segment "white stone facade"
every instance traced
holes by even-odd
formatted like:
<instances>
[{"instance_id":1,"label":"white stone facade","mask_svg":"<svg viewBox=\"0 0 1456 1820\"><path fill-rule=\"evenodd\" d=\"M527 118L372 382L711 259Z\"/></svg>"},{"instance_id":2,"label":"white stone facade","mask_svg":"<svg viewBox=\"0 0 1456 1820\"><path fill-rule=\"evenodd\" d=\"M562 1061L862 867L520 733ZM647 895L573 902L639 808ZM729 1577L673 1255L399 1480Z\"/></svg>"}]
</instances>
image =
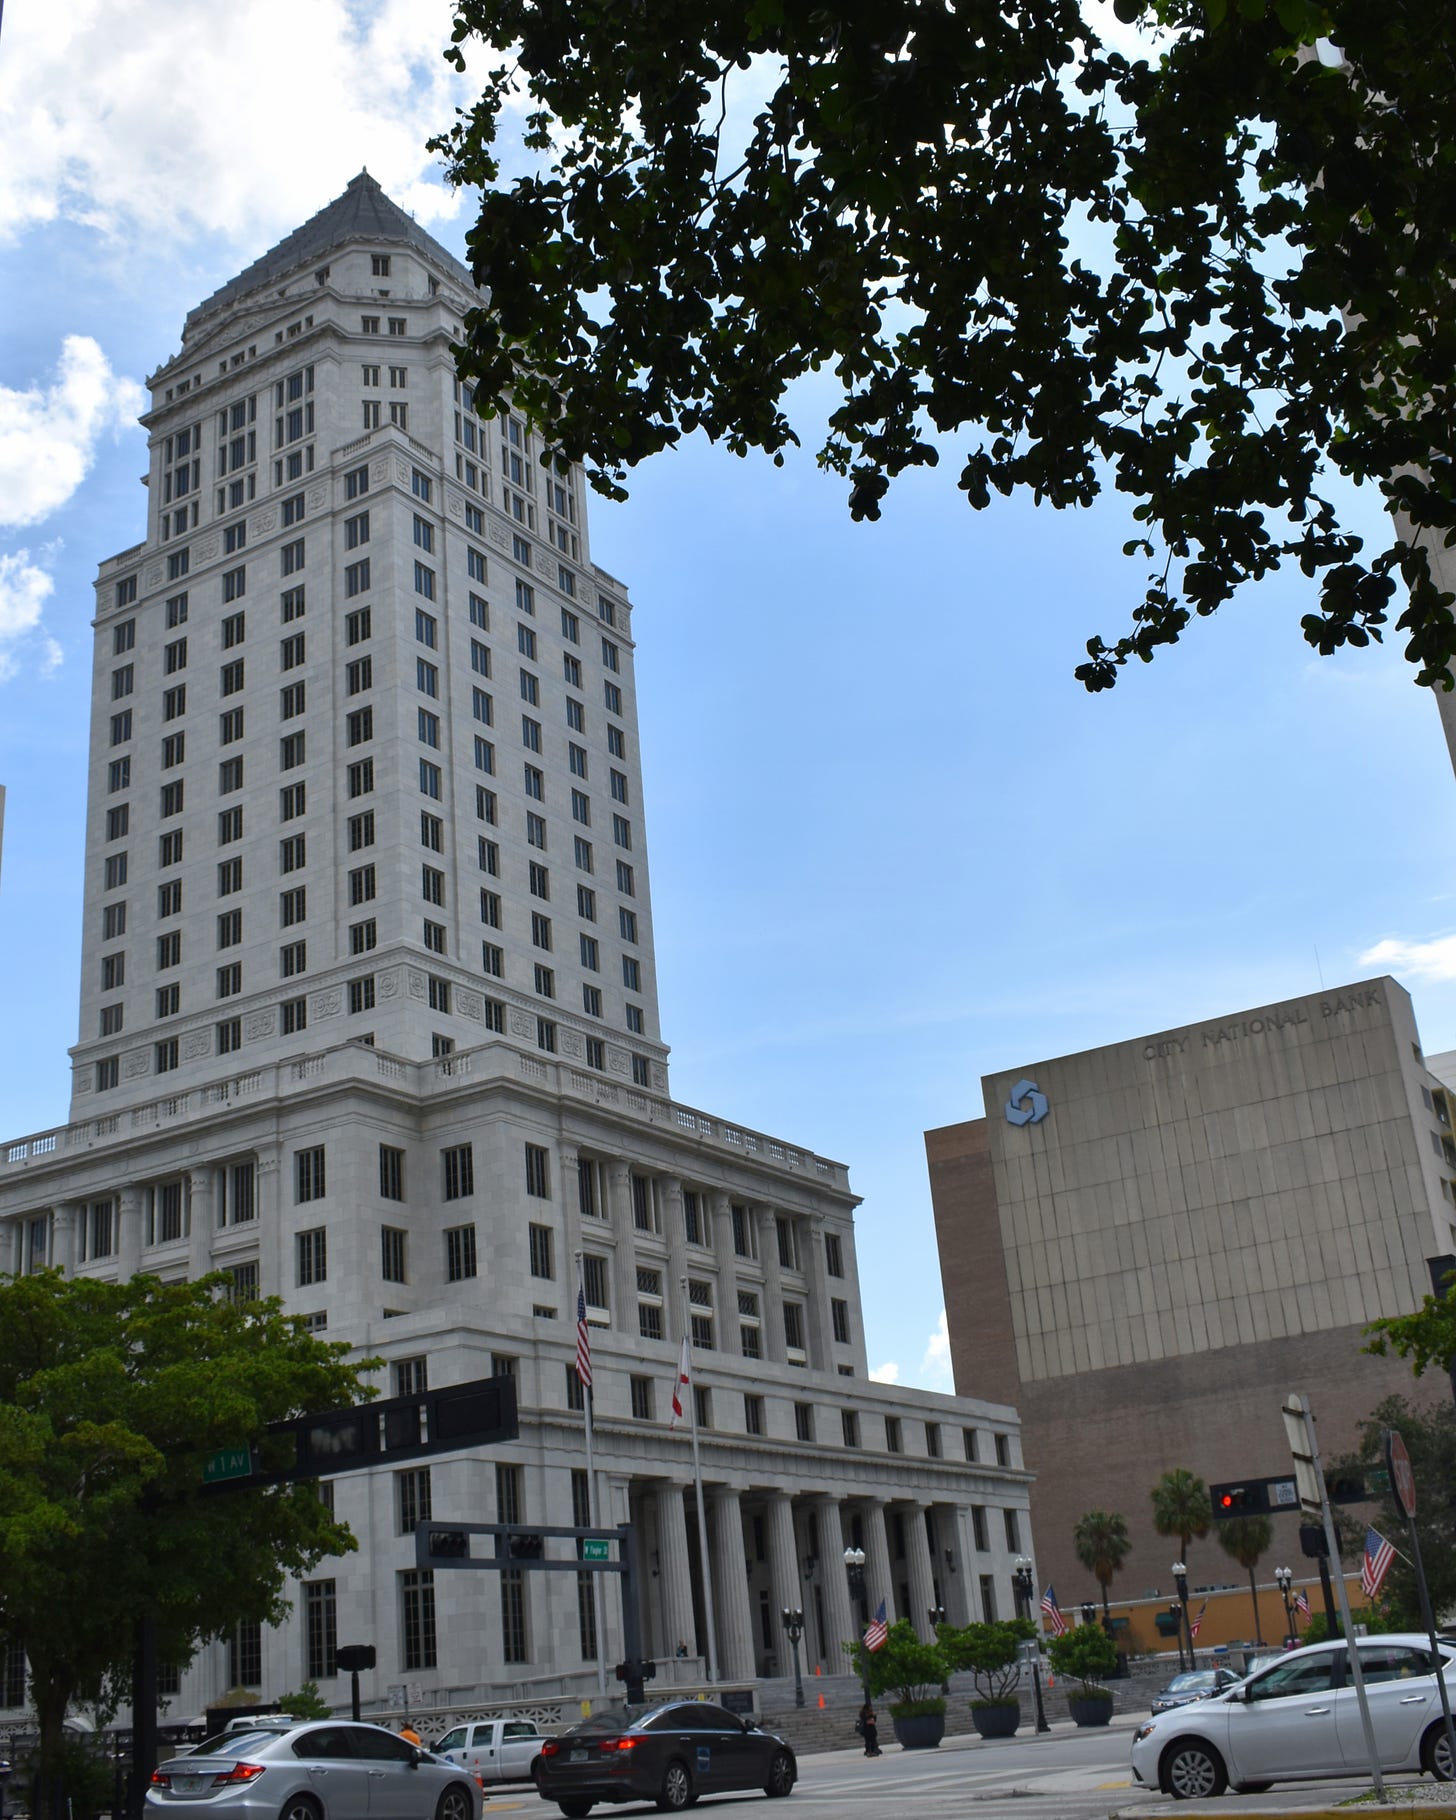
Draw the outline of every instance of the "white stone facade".
<instances>
[{"instance_id":1,"label":"white stone facade","mask_svg":"<svg viewBox=\"0 0 1456 1820\"><path fill-rule=\"evenodd\" d=\"M0 1269L192 1276L217 1268L386 1364L385 1392L512 1371L522 1412L518 1441L474 1456L340 1477L333 1493L360 1551L318 1568L281 1631L207 1648L172 1701L190 1714L238 1680L273 1696L312 1676L339 1702L334 1643L375 1642L380 1662L365 1699L414 1683L427 1706L477 1702L551 1681L591 1693L597 1664L574 1576L414 1575L413 1520L585 1522L583 1424L572 1374L577 1253L582 1253L594 1342L599 1520L637 1526L646 1645L658 1657L707 1654L701 1562L686 1435L666 1426L679 1345L690 1308L720 1663L726 1679L790 1670L777 1613L802 1605L807 1660L835 1671L866 1613L852 1610L842 1551L865 1548L868 1599L917 1622L1012 1611L1011 1564L1031 1546L1017 1419L1009 1406L868 1383L850 1189L844 1166L670 1100L657 1009L627 594L590 562L580 476L546 476L508 426L471 420L455 385L449 346L473 297L463 271L366 179L188 318L183 352L155 375L147 542L102 566L98 595L82 1002L70 1123L0 1147ZM596 1591L597 1652L610 1664L622 1653L615 1589Z\"/></svg>"}]
</instances>

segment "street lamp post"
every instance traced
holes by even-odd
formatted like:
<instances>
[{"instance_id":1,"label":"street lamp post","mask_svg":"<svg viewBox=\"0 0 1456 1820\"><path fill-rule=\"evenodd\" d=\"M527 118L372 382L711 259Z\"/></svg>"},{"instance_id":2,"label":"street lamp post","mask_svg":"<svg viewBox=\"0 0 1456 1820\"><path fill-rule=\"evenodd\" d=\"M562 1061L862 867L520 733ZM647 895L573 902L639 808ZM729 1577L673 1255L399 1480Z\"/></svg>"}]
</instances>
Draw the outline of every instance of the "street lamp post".
<instances>
[{"instance_id":1,"label":"street lamp post","mask_svg":"<svg viewBox=\"0 0 1456 1820\"><path fill-rule=\"evenodd\" d=\"M1285 1642L1287 1646L1297 1636L1291 1599L1291 1590L1293 1578L1292 1570L1286 1567L1279 1567L1274 1570L1274 1577L1281 1594L1286 1618Z\"/></svg>"},{"instance_id":2,"label":"street lamp post","mask_svg":"<svg viewBox=\"0 0 1456 1820\"><path fill-rule=\"evenodd\" d=\"M1091 1626L1096 1620L1096 1607L1093 1601L1083 1601L1081 1608L1082 1621L1084 1626Z\"/></svg>"},{"instance_id":3,"label":"street lamp post","mask_svg":"<svg viewBox=\"0 0 1456 1820\"><path fill-rule=\"evenodd\" d=\"M1017 1558L1013 1572L1013 1583L1019 1615L1030 1620L1033 1607L1034 1587L1033 1566L1029 1557L1022 1556ZM1032 1640L1026 1647L1030 1657L1036 1717L1035 1729L1039 1734L1050 1730L1045 1713L1040 1675L1040 1640Z\"/></svg>"},{"instance_id":4,"label":"street lamp post","mask_svg":"<svg viewBox=\"0 0 1456 1820\"><path fill-rule=\"evenodd\" d=\"M848 1579L850 1595L859 1607L862 1622L867 1608L867 1597L865 1567L866 1555L862 1548L852 1546L843 1550L843 1560ZM865 1660L864 1694L866 1706L871 1704L868 1670L868 1657L866 1653Z\"/></svg>"},{"instance_id":5,"label":"street lamp post","mask_svg":"<svg viewBox=\"0 0 1456 1820\"><path fill-rule=\"evenodd\" d=\"M933 1631L946 1622L946 1608L942 1605L935 1605L927 1609L927 1615L930 1626Z\"/></svg>"},{"instance_id":6,"label":"street lamp post","mask_svg":"<svg viewBox=\"0 0 1456 1820\"><path fill-rule=\"evenodd\" d=\"M1194 1645L1188 1613L1188 1593L1187 1570L1185 1564L1180 1561L1173 1564L1172 1571L1178 1595L1178 1607L1181 1619L1180 1642L1180 1662L1182 1657L1182 1644L1183 1634L1187 1636L1188 1664L1189 1669L1197 1668Z\"/></svg>"},{"instance_id":7,"label":"street lamp post","mask_svg":"<svg viewBox=\"0 0 1456 1820\"><path fill-rule=\"evenodd\" d=\"M799 1646L804 1630L804 1615L801 1609L784 1608L781 1612L781 1621L791 1646L795 1683L795 1706L801 1708L805 1705L805 1700L800 1661Z\"/></svg>"}]
</instances>

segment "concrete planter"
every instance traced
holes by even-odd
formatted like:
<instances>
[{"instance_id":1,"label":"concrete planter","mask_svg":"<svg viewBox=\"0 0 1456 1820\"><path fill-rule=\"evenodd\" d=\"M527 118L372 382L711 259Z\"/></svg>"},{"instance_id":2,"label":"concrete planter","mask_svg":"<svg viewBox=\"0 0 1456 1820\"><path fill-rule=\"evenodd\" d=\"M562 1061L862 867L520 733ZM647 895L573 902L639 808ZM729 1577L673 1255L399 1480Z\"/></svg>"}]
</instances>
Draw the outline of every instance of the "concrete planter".
<instances>
[{"instance_id":1,"label":"concrete planter","mask_svg":"<svg viewBox=\"0 0 1456 1820\"><path fill-rule=\"evenodd\" d=\"M938 1747L945 1733L945 1714L941 1712L918 1714L902 1718L891 1716L896 1741L906 1750L930 1749Z\"/></svg>"},{"instance_id":2,"label":"concrete planter","mask_svg":"<svg viewBox=\"0 0 1456 1820\"><path fill-rule=\"evenodd\" d=\"M972 1723L977 1733L983 1738L1007 1738L1014 1735L1020 1723L1021 1715L1019 1700L1002 1701L972 1702L971 1709Z\"/></svg>"},{"instance_id":3,"label":"concrete planter","mask_svg":"<svg viewBox=\"0 0 1456 1820\"><path fill-rule=\"evenodd\" d=\"M1074 1694L1068 1695L1068 1710L1075 1724L1080 1727L1108 1726L1114 1709L1113 1697L1108 1693L1099 1692L1091 1695Z\"/></svg>"}]
</instances>

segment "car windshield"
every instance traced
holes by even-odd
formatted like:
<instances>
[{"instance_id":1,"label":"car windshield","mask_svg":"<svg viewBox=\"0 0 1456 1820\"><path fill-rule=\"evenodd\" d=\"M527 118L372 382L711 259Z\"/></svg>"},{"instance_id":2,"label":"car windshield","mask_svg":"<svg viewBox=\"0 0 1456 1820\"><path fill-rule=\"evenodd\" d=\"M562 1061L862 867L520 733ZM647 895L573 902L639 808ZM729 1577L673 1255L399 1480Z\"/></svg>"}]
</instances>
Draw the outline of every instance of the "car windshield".
<instances>
[{"instance_id":1,"label":"car windshield","mask_svg":"<svg viewBox=\"0 0 1456 1820\"><path fill-rule=\"evenodd\" d=\"M1171 1693L1184 1693L1210 1690L1217 1684L1218 1672L1213 1670L1205 1670L1184 1673L1175 1677L1170 1683L1167 1691Z\"/></svg>"},{"instance_id":2,"label":"car windshield","mask_svg":"<svg viewBox=\"0 0 1456 1820\"><path fill-rule=\"evenodd\" d=\"M570 1728L570 1735L619 1732L631 1726L634 1721L625 1707L615 1706L595 1711L589 1717Z\"/></svg>"}]
</instances>

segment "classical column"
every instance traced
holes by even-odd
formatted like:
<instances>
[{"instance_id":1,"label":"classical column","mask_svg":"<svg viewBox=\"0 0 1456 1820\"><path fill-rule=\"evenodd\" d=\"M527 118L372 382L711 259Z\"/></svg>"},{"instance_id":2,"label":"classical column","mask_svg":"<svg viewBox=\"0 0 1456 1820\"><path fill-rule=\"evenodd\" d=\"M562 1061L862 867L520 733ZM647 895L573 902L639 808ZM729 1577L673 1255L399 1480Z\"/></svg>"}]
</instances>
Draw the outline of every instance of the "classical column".
<instances>
[{"instance_id":1,"label":"classical column","mask_svg":"<svg viewBox=\"0 0 1456 1820\"><path fill-rule=\"evenodd\" d=\"M18 1220L11 1218L0 1220L0 1275L11 1274L18 1275L20 1225Z\"/></svg>"},{"instance_id":2,"label":"classical column","mask_svg":"<svg viewBox=\"0 0 1456 1820\"><path fill-rule=\"evenodd\" d=\"M140 1270L142 1249L142 1193L136 1186L124 1186L117 1193L117 1233L116 1242L119 1278L126 1281Z\"/></svg>"},{"instance_id":3,"label":"classical column","mask_svg":"<svg viewBox=\"0 0 1456 1820\"><path fill-rule=\"evenodd\" d=\"M941 1591L949 1622L959 1626L974 1621L972 1556L968 1553L965 1531L968 1523L968 1513L961 1506L943 1505L938 1508L938 1537L941 1554L936 1570L940 1577Z\"/></svg>"},{"instance_id":4,"label":"classical column","mask_svg":"<svg viewBox=\"0 0 1456 1820\"><path fill-rule=\"evenodd\" d=\"M619 1159L611 1162L607 1168L609 1224L613 1242L612 1266L614 1293L616 1300L612 1324L617 1331L631 1336L637 1334L635 1254L629 1163Z\"/></svg>"},{"instance_id":5,"label":"classical column","mask_svg":"<svg viewBox=\"0 0 1456 1820\"><path fill-rule=\"evenodd\" d=\"M837 1674L849 1672L848 1662L840 1644L853 1641L862 1634L850 1601L847 1572L843 1559L846 1545L838 1500L832 1497L816 1499L826 1632L824 1646L826 1673Z\"/></svg>"},{"instance_id":6,"label":"classical column","mask_svg":"<svg viewBox=\"0 0 1456 1820\"><path fill-rule=\"evenodd\" d=\"M800 1579L800 1569L791 1499L787 1494L771 1491L765 1495L765 1520L772 1603L772 1620L779 1639L777 1669L780 1675L791 1673L791 1652L781 1630L780 1613L786 1609L805 1609L805 1592Z\"/></svg>"},{"instance_id":7,"label":"classical column","mask_svg":"<svg viewBox=\"0 0 1456 1820\"><path fill-rule=\"evenodd\" d=\"M819 1221L797 1220L801 1263L806 1282L806 1346L810 1368L833 1372L835 1365L823 1228Z\"/></svg>"},{"instance_id":8,"label":"classical column","mask_svg":"<svg viewBox=\"0 0 1456 1820\"><path fill-rule=\"evenodd\" d=\"M280 1203L280 1166L279 1147L275 1144L255 1152L254 1189L254 1218L257 1223L260 1269L260 1289L263 1294L283 1293L293 1287L293 1262L291 1240L285 1232Z\"/></svg>"},{"instance_id":9,"label":"classical column","mask_svg":"<svg viewBox=\"0 0 1456 1820\"><path fill-rule=\"evenodd\" d=\"M741 1356L741 1345L739 1331L737 1258L734 1251L730 1199L726 1192L716 1191L703 1198L711 1221L712 1246L717 1270L719 1303L720 1349L733 1357Z\"/></svg>"},{"instance_id":10,"label":"classical column","mask_svg":"<svg viewBox=\"0 0 1456 1820\"><path fill-rule=\"evenodd\" d=\"M661 1211L668 1254L665 1285L665 1334L675 1344L679 1344L686 1330L689 1317L684 1307L686 1297L683 1282L687 1274L687 1265L683 1217L682 1184L678 1177L662 1177L659 1182Z\"/></svg>"},{"instance_id":11,"label":"classical column","mask_svg":"<svg viewBox=\"0 0 1456 1820\"><path fill-rule=\"evenodd\" d=\"M899 1616L889 1552L885 1500L875 1499L867 1502L864 1509L866 1591L870 1617L874 1615L881 1600L885 1602L887 1622L892 1622Z\"/></svg>"},{"instance_id":12,"label":"classical column","mask_svg":"<svg viewBox=\"0 0 1456 1820\"><path fill-rule=\"evenodd\" d=\"M686 1644L690 1654L697 1654L684 1500L685 1485L677 1481L658 1486L656 1494L657 1543L664 1654L674 1654L679 1643Z\"/></svg>"},{"instance_id":13,"label":"classical column","mask_svg":"<svg viewBox=\"0 0 1456 1820\"><path fill-rule=\"evenodd\" d=\"M77 1212L84 1220L84 1206L73 1202L55 1204L52 1217L51 1265L70 1275L74 1274L77 1260Z\"/></svg>"},{"instance_id":14,"label":"classical column","mask_svg":"<svg viewBox=\"0 0 1456 1820\"><path fill-rule=\"evenodd\" d=\"M753 1628L740 1497L738 1491L719 1486L708 1493L712 1509L715 1605L720 1680L731 1681L754 1676Z\"/></svg>"},{"instance_id":15,"label":"classical column","mask_svg":"<svg viewBox=\"0 0 1456 1820\"><path fill-rule=\"evenodd\" d=\"M558 1153L561 1230L555 1242L561 1247L561 1254L553 1260L563 1299L562 1318L569 1316L574 1322L577 1285L575 1253L583 1248L582 1225L577 1188L579 1165L579 1154L575 1147L563 1144Z\"/></svg>"},{"instance_id":16,"label":"classical column","mask_svg":"<svg viewBox=\"0 0 1456 1820\"><path fill-rule=\"evenodd\" d=\"M763 1304L761 1312L761 1342L764 1359L781 1364L786 1361L783 1318L783 1288L779 1260L775 1215L771 1209L757 1209L756 1216L759 1227L760 1259L764 1273Z\"/></svg>"},{"instance_id":17,"label":"classical column","mask_svg":"<svg viewBox=\"0 0 1456 1820\"><path fill-rule=\"evenodd\" d=\"M905 1530L909 1586L912 1610L907 1614L919 1635L929 1638L933 1633L927 1613L936 1604L931 1561L925 1521L925 1505L914 1503L905 1508Z\"/></svg>"},{"instance_id":18,"label":"classical column","mask_svg":"<svg viewBox=\"0 0 1456 1820\"><path fill-rule=\"evenodd\" d=\"M207 1273L210 1265L215 1217L214 1188L214 1172L209 1166L188 1171L189 1263L189 1278L194 1280Z\"/></svg>"}]
</instances>

